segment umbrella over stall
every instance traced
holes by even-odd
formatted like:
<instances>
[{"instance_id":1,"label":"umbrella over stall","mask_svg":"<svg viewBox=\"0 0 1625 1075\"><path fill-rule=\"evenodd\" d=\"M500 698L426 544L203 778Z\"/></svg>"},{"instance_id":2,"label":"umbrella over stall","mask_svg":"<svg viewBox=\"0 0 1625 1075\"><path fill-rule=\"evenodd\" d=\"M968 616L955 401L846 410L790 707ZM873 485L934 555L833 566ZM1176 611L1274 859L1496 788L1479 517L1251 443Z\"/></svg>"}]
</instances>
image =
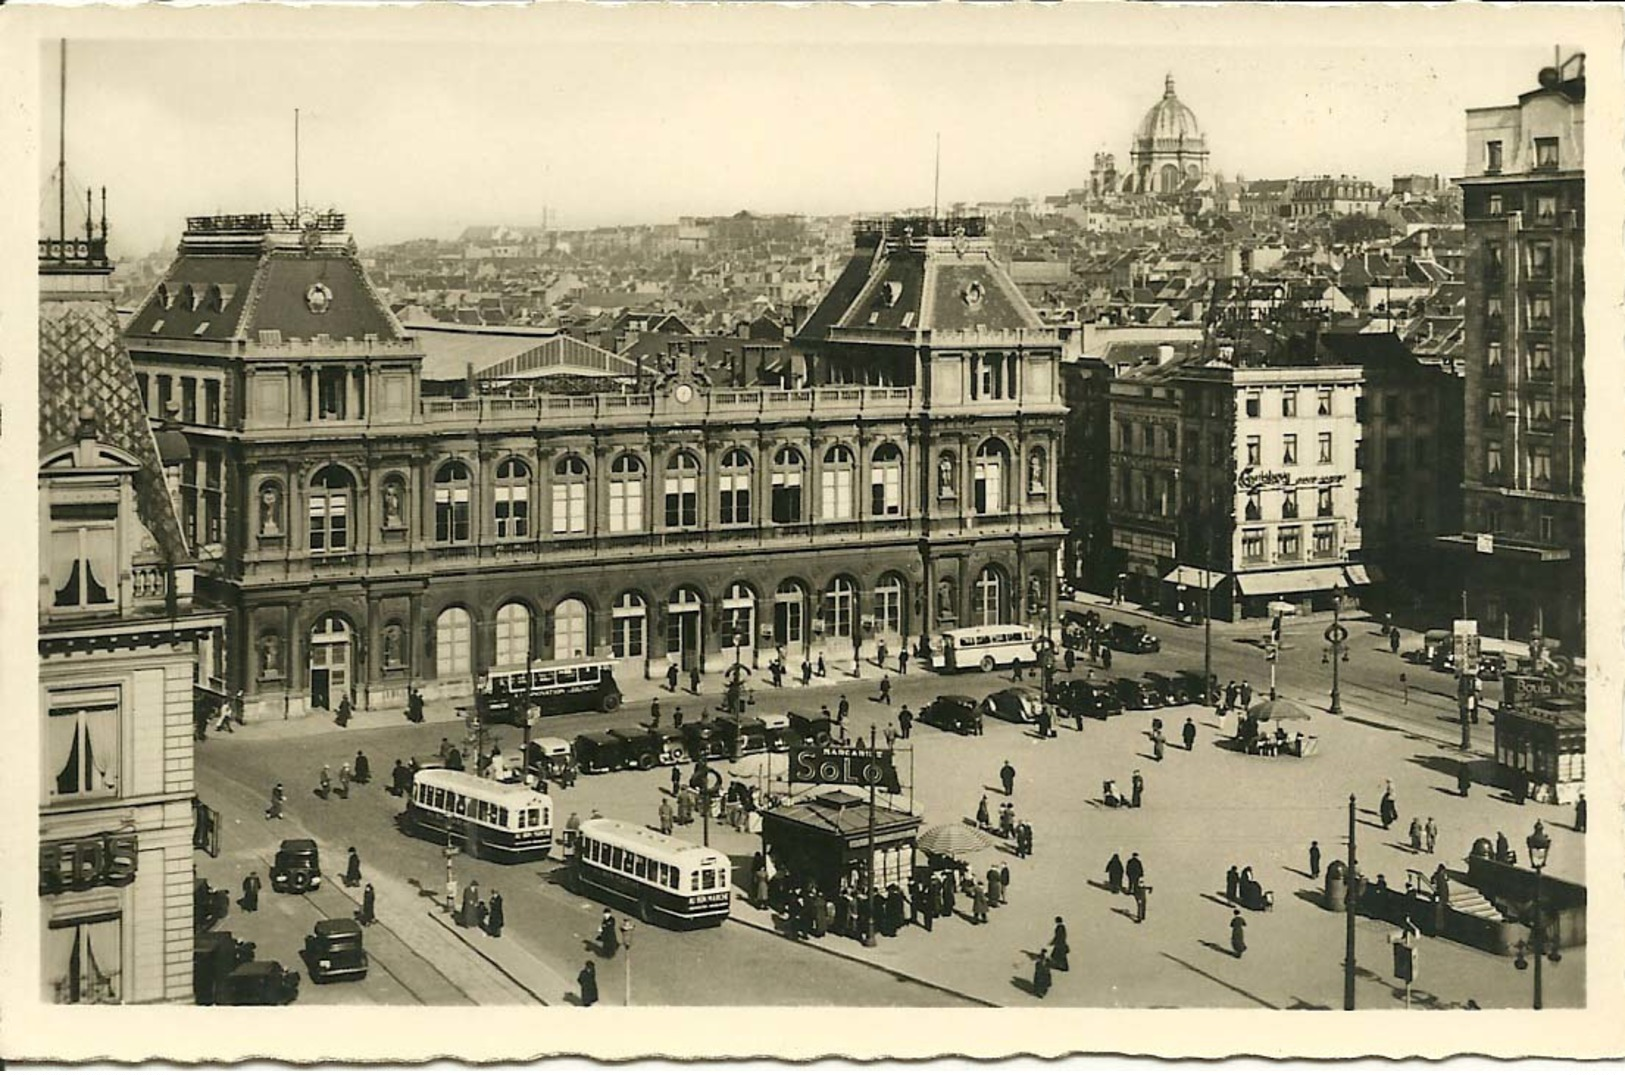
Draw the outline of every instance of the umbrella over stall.
<instances>
[{"instance_id":1,"label":"umbrella over stall","mask_svg":"<svg viewBox=\"0 0 1625 1075\"><path fill-rule=\"evenodd\" d=\"M918 849L927 853L957 859L976 852L986 850L993 846L992 840L985 833L960 823L951 823L936 826L924 832L917 840Z\"/></svg>"}]
</instances>

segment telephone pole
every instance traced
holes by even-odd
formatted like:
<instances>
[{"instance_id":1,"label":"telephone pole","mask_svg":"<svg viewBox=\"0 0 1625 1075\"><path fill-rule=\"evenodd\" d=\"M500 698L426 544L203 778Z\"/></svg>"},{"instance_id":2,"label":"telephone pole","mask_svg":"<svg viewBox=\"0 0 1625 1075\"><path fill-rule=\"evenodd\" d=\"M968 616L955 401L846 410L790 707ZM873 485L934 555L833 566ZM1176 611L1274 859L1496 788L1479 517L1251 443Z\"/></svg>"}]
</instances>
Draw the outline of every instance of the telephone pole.
<instances>
[{"instance_id":1,"label":"telephone pole","mask_svg":"<svg viewBox=\"0 0 1625 1075\"><path fill-rule=\"evenodd\" d=\"M1346 919L1344 973L1344 1011L1355 1011L1356 951L1355 931L1356 923L1355 905L1356 899L1356 826L1357 804L1356 795L1350 794L1348 805L1348 865L1345 904Z\"/></svg>"}]
</instances>

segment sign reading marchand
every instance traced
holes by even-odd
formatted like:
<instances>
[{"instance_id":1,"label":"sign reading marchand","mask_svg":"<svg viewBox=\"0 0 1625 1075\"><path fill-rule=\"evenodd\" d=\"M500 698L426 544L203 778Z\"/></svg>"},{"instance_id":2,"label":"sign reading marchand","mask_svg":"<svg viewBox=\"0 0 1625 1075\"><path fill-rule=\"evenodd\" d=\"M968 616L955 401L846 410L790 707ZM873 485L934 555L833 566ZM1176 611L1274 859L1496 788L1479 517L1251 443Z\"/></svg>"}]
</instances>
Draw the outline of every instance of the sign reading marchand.
<instances>
[{"instance_id":1,"label":"sign reading marchand","mask_svg":"<svg viewBox=\"0 0 1625 1075\"><path fill-rule=\"evenodd\" d=\"M824 784L878 788L899 794L901 790L891 751L852 747L829 746L825 747L801 747L792 751L790 757L790 780L794 783Z\"/></svg>"}]
</instances>

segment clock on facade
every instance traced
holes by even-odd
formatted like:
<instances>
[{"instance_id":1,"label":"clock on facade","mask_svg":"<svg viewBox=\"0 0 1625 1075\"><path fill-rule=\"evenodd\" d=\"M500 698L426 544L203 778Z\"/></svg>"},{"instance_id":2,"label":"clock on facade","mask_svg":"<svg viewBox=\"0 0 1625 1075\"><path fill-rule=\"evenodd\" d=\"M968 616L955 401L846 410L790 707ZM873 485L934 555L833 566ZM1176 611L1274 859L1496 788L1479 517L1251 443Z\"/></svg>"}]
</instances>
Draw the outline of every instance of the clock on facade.
<instances>
[{"instance_id":1,"label":"clock on facade","mask_svg":"<svg viewBox=\"0 0 1625 1075\"><path fill-rule=\"evenodd\" d=\"M692 401L694 397L694 389L690 384L682 383L676 386L673 394L676 401L680 404L686 404Z\"/></svg>"}]
</instances>

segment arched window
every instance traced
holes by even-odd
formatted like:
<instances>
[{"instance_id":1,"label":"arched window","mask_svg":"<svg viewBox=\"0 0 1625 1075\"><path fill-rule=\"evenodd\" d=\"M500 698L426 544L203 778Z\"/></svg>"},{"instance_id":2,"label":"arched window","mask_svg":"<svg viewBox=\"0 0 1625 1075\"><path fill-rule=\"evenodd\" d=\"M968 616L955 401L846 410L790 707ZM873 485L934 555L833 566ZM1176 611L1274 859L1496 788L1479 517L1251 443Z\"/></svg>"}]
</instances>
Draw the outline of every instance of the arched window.
<instances>
[{"instance_id":1,"label":"arched window","mask_svg":"<svg viewBox=\"0 0 1625 1075\"><path fill-rule=\"evenodd\" d=\"M984 626L1004 622L1001 613L1004 596L1003 573L996 566L990 565L983 569L976 579L974 596L975 606L973 613L976 625Z\"/></svg>"},{"instance_id":2,"label":"arched window","mask_svg":"<svg viewBox=\"0 0 1625 1075\"><path fill-rule=\"evenodd\" d=\"M629 591L620 595L612 609L612 655L617 658L633 658L645 656L647 648L647 603L641 595Z\"/></svg>"},{"instance_id":3,"label":"arched window","mask_svg":"<svg viewBox=\"0 0 1625 1075\"><path fill-rule=\"evenodd\" d=\"M351 528L349 507L352 501L352 488L349 473L337 466L330 465L319 471L312 480L309 499L310 549L314 552L337 552L349 549Z\"/></svg>"},{"instance_id":4,"label":"arched window","mask_svg":"<svg viewBox=\"0 0 1625 1075\"><path fill-rule=\"evenodd\" d=\"M443 464L436 473L434 490L435 510L435 537L438 542L468 542L470 537L469 508L470 498L470 473L466 464L454 460Z\"/></svg>"},{"instance_id":5,"label":"arched window","mask_svg":"<svg viewBox=\"0 0 1625 1075\"><path fill-rule=\"evenodd\" d=\"M999 514L1006 510L1004 491L1008 464L1008 450L1001 440L994 438L983 443L976 453L974 471L974 511L979 514Z\"/></svg>"},{"instance_id":6,"label":"arched window","mask_svg":"<svg viewBox=\"0 0 1625 1075\"><path fill-rule=\"evenodd\" d=\"M720 640L721 646L754 649L756 594L747 584L736 582L729 587L722 601L722 618L723 636Z\"/></svg>"},{"instance_id":7,"label":"arched window","mask_svg":"<svg viewBox=\"0 0 1625 1075\"><path fill-rule=\"evenodd\" d=\"M829 633L832 638L853 638L856 619L857 589L852 580L844 576L838 576L832 583L826 594L826 611Z\"/></svg>"},{"instance_id":8,"label":"arched window","mask_svg":"<svg viewBox=\"0 0 1625 1075\"><path fill-rule=\"evenodd\" d=\"M881 577L875 589L875 607L874 611L876 631L883 636L901 637L903 631L903 602L905 591L904 583L901 577L893 572Z\"/></svg>"},{"instance_id":9,"label":"arched window","mask_svg":"<svg viewBox=\"0 0 1625 1075\"><path fill-rule=\"evenodd\" d=\"M586 463L578 456L571 455L557 461L553 469L552 502L552 533L557 534L569 534L586 533L588 470Z\"/></svg>"},{"instance_id":10,"label":"arched window","mask_svg":"<svg viewBox=\"0 0 1625 1075\"><path fill-rule=\"evenodd\" d=\"M821 479L821 521L837 521L848 520L853 517L853 493L855 462L852 451L843 445L834 445L824 455Z\"/></svg>"},{"instance_id":11,"label":"arched window","mask_svg":"<svg viewBox=\"0 0 1625 1075\"><path fill-rule=\"evenodd\" d=\"M439 678L469 674L472 667L472 630L471 619L467 610L455 606L444 609L437 618L435 636L436 670Z\"/></svg>"},{"instance_id":12,"label":"arched window","mask_svg":"<svg viewBox=\"0 0 1625 1075\"><path fill-rule=\"evenodd\" d=\"M775 594L774 609L774 639L778 646L800 645L805 643L807 591L798 583L787 579L780 584Z\"/></svg>"},{"instance_id":13,"label":"arched window","mask_svg":"<svg viewBox=\"0 0 1625 1075\"><path fill-rule=\"evenodd\" d=\"M772 522L779 524L794 524L802 521L802 487L805 462L802 454L794 447L784 446L774 453L772 475Z\"/></svg>"},{"instance_id":14,"label":"arched window","mask_svg":"<svg viewBox=\"0 0 1625 1075\"><path fill-rule=\"evenodd\" d=\"M641 460L632 454L623 454L614 459L611 468L609 503L609 529L611 533L631 533L643 530L645 469Z\"/></svg>"},{"instance_id":15,"label":"arched window","mask_svg":"<svg viewBox=\"0 0 1625 1075\"><path fill-rule=\"evenodd\" d=\"M903 493L903 456L899 446L888 442L877 448L872 455L871 468L871 514L876 517L898 516L902 515Z\"/></svg>"},{"instance_id":16,"label":"arched window","mask_svg":"<svg viewBox=\"0 0 1625 1075\"><path fill-rule=\"evenodd\" d=\"M496 536L500 539L515 539L528 537L528 498L530 471L527 465L519 459L511 458L500 463L496 471L495 506Z\"/></svg>"},{"instance_id":17,"label":"arched window","mask_svg":"<svg viewBox=\"0 0 1625 1075\"><path fill-rule=\"evenodd\" d=\"M751 497L752 463L750 455L741 449L734 448L727 451L721 459L720 488L720 522L724 525L742 525L751 523Z\"/></svg>"},{"instance_id":18,"label":"arched window","mask_svg":"<svg viewBox=\"0 0 1625 1075\"><path fill-rule=\"evenodd\" d=\"M1047 454L1042 447L1035 447L1028 453L1027 492L1029 497L1043 497L1047 491Z\"/></svg>"},{"instance_id":19,"label":"arched window","mask_svg":"<svg viewBox=\"0 0 1625 1075\"><path fill-rule=\"evenodd\" d=\"M524 664L530 656L530 612L526 606L518 602L509 602L498 609L495 622L495 664L499 666L514 666Z\"/></svg>"},{"instance_id":20,"label":"arched window","mask_svg":"<svg viewBox=\"0 0 1625 1075\"><path fill-rule=\"evenodd\" d=\"M590 655L591 646L588 634L588 612L586 604L579 599L570 598L557 603L554 613L553 648L555 659L561 660Z\"/></svg>"},{"instance_id":21,"label":"arched window","mask_svg":"<svg viewBox=\"0 0 1625 1075\"><path fill-rule=\"evenodd\" d=\"M665 477L665 525L669 529L698 527L698 488L700 468L698 461L690 452L676 452L669 460Z\"/></svg>"}]
</instances>

